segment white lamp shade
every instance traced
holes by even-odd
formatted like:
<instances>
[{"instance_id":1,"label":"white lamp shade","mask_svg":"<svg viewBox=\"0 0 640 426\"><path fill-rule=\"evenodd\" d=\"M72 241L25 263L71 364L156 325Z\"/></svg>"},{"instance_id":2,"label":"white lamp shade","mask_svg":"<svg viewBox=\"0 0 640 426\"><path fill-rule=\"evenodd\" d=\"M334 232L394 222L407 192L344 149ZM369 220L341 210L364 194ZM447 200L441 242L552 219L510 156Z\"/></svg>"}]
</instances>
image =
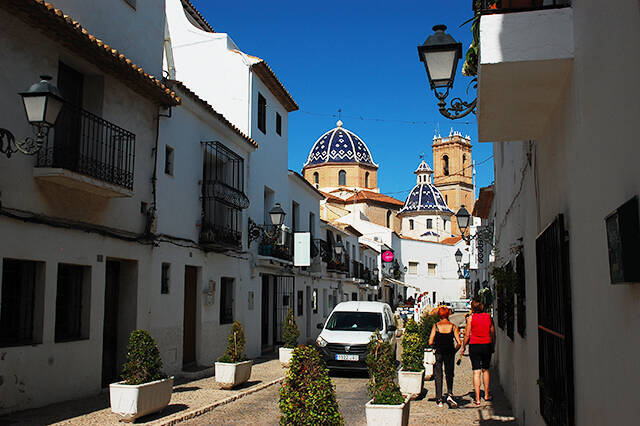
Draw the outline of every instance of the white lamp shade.
<instances>
[{"instance_id":1,"label":"white lamp shade","mask_svg":"<svg viewBox=\"0 0 640 426\"><path fill-rule=\"evenodd\" d=\"M463 255L459 248L454 255L457 263L460 263L462 260Z\"/></svg>"},{"instance_id":2,"label":"white lamp shade","mask_svg":"<svg viewBox=\"0 0 640 426\"><path fill-rule=\"evenodd\" d=\"M45 123L46 123L50 126L54 126L56 122L60 112L63 106L63 101L60 99L55 97L49 96L47 100L46 110L44 118Z\"/></svg>"},{"instance_id":3,"label":"white lamp shade","mask_svg":"<svg viewBox=\"0 0 640 426\"><path fill-rule=\"evenodd\" d=\"M276 203L275 207L270 210L269 212L270 218L272 222L273 225L280 226L284 222L284 218L286 214L284 211L281 207L280 203Z\"/></svg>"},{"instance_id":4,"label":"white lamp shade","mask_svg":"<svg viewBox=\"0 0 640 426\"><path fill-rule=\"evenodd\" d=\"M456 50L446 50L444 51L437 51L423 52L424 61L428 69L432 82L435 87L445 87L449 85L455 71L454 67L454 63L457 59L457 54Z\"/></svg>"},{"instance_id":5,"label":"white lamp shade","mask_svg":"<svg viewBox=\"0 0 640 426\"><path fill-rule=\"evenodd\" d=\"M41 123L45 121L45 114L46 110L47 96L43 94L43 95L24 97L23 98L24 105L28 121L33 124L37 123Z\"/></svg>"}]
</instances>

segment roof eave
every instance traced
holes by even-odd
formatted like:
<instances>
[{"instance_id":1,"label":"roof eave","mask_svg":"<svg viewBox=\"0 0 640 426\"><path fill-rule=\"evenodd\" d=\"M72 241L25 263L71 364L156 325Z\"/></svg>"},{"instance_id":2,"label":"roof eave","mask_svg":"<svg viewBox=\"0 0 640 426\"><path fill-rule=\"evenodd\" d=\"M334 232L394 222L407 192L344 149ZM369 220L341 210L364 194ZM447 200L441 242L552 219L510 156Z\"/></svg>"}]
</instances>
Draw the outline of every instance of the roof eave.
<instances>
[{"instance_id":1,"label":"roof eave","mask_svg":"<svg viewBox=\"0 0 640 426\"><path fill-rule=\"evenodd\" d=\"M252 65L251 68L262 80L267 87L285 108L287 112L291 112L299 110L299 107L288 91L277 77L273 71L264 60L260 60L260 61Z\"/></svg>"}]
</instances>

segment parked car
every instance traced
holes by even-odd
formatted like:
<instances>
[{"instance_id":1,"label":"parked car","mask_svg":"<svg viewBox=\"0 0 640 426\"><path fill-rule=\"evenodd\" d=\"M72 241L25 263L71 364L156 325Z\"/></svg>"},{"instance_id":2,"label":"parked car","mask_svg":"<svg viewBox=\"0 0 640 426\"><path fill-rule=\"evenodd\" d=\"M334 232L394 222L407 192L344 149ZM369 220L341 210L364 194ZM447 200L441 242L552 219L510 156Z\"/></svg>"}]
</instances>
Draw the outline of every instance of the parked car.
<instances>
[{"instance_id":1,"label":"parked car","mask_svg":"<svg viewBox=\"0 0 640 426\"><path fill-rule=\"evenodd\" d=\"M470 301L468 300L463 300L465 299L461 300L451 301L450 304L451 309L455 312L467 312L470 308Z\"/></svg>"},{"instance_id":2,"label":"parked car","mask_svg":"<svg viewBox=\"0 0 640 426\"><path fill-rule=\"evenodd\" d=\"M322 330L315 342L329 369L366 370L367 345L373 332L379 330L384 340L389 341L395 350L396 344L396 328L392 311L389 305L381 302L361 301L340 302L332 311L325 324L318 323L317 327Z\"/></svg>"}]
</instances>

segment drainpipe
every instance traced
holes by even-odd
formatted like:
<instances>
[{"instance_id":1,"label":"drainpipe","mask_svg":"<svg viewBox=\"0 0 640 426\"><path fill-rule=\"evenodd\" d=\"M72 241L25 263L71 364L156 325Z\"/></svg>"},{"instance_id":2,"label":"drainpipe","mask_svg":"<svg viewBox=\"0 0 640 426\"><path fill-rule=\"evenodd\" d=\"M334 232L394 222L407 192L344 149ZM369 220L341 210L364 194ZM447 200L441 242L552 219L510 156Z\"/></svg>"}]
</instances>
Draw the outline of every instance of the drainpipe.
<instances>
[{"instance_id":1,"label":"drainpipe","mask_svg":"<svg viewBox=\"0 0 640 426\"><path fill-rule=\"evenodd\" d=\"M168 78L171 80L176 80L176 75L175 64L173 55L172 46L169 30L168 22L165 18L164 44L165 55L167 63L168 71Z\"/></svg>"}]
</instances>

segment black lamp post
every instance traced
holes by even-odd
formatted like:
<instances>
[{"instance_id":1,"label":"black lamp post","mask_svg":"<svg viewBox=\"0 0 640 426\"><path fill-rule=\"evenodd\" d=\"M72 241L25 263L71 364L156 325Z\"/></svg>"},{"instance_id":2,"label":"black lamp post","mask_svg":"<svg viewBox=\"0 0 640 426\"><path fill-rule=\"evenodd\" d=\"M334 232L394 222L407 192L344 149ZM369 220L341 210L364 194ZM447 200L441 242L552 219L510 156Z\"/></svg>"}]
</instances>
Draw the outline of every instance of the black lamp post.
<instances>
[{"instance_id":1,"label":"black lamp post","mask_svg":"<svg viewBox=\"0 0 640 426\"><path fill-rule=\"evenodd\" d=\"M40 82L34 84L25 92L19 93L22 98L24 107L28 122L32 125L35 137L22 140L16 140L13 134L7 129L0 128L0 151L10 158L12 154L19 151L28 155L32 155L38 152L47 139L49 129L55 125L58 116L62 108L64 101L57 88L49 82L52 77L43 75Z\"/></svg>"},{"instance_id":2,"label":"black lamp post","mask_svg":"<svg viewBox=\"0 0 640 426\"><path fill-rule=\"evenodd\" d=\"M444 25L437 25L433 27L434 33L427 38L423 45L418 46L418 50L420 61L424 63L430 86L438 100L439 111L444 116L450 119L457 119L465 116L470 113L475 111L477 99L474 99L470 104L457 97L451 100L451 105L447 108L445 100L448 97L449 91L453 86L458 62L462 55L462 44L458 42L450 35L445 32L447 27Z\"/></svg>"}]
</instances>

